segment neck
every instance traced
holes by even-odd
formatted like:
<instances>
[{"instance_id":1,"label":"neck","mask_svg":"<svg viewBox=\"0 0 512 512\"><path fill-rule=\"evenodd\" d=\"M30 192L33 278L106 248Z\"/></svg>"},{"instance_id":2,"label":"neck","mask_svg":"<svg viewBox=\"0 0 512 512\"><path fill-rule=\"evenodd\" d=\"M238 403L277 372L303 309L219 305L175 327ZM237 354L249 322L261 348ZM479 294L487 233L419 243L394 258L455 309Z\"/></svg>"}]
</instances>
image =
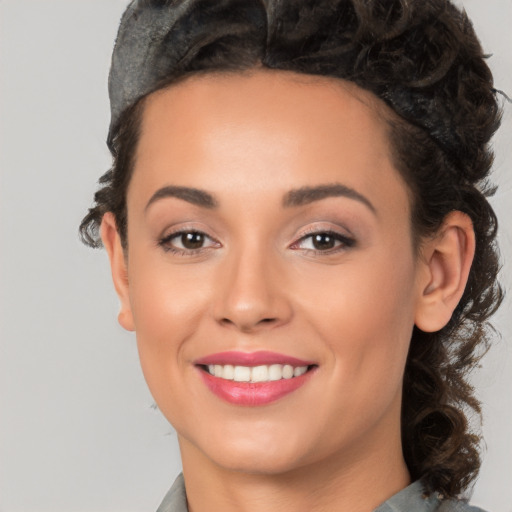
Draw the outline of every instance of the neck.
<instances>
[{"instance_id":1,"label":"neck","mask_svg":"<svg viewBox=\"0 0 512 512\"><path fill-rule=\"evenodd\" d=\"M343 510L354 512L370 512L410 483L410 478L402 453L399 435L398 443L389 441L367 444L364 457L360 446L309 464L278 474L249 473L220 467L185 439L179 437L189 512L203 512L221 509L225 512L254 512L264 510L268 512L311 512Z\"/></svg>"}]
</instances>

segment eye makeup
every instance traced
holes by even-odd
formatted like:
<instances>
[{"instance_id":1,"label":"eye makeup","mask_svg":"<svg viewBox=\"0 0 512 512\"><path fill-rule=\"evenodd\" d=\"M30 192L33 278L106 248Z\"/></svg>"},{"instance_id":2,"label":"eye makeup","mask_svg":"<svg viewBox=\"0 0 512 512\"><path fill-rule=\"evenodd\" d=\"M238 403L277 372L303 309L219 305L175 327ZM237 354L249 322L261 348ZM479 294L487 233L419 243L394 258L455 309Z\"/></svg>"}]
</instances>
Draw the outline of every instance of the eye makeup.
<instances>
[{"instance_id":1,"label":"eye makeup","mask_svg":"<svg viewBox=\"0 0 512 512\"><path fill-rule=\"evenodd\" d=\"M150 222L161 234L155 233L155 244L171 256L182 257L207 256L212 250L237 244L237 237L245 237L243 231L237 234L237 230L244 230L252 238L256 231L268 231L268 239L265 243L277 244L283 250L291 250L304 256L324 258L340 255L360 245L368 236L367 230L368 216L360 214L358 210L331 203L336 200L328 199L324 202L317 202L289 215L284 212L281 221L274 216L270 217L270 224L266 224L265 218L244 220L244 225L238 226L236 220L241 216L235 216L234 221L220 218L217 214L207 211L179 207L164 211L159 216L151 216Z\"/></svg>"},{"instance_id":2,"label":"eye makeup","mask_svg":"<svg viewBox=\"0 0 512 512\"><path fill-rule=\"evenodd\" d=\"M187 256L196 255L210 249L220 248L222 244L198 229L180 229L165 236L158 241L158 245L166 252L169 252L179 256ZM293 250L300 250L320 255L330 255L353 247L356 243L355 239L335 231L315 228L308 231L302 235L300 239L290 245L289 248Z\"/></svg>"},{"instance_id":3,"label":"eye makeup","mask_svg":"<svg viewBox=\"0 0 512 512\"><path fill-rule=\"evenodd\" d=\"M330 229L323 229L313 228L302 235L300 239L289 247L295 250L303 250L309 253L320 254L324 255L337 253L355 246L356 240L353 238Z\"/></svg>"},{"instance_id":4,"label":"eye makeup","mask_svg":"<svg viewBox=\"0 0 512 512\"><path fill-rule=\"evenodd\" d=\"M197 255L211 248L216 248L221 247L221 244L202 231L196 229L182 228L164 236L158 241L158 245L166 252L172 253L178 256L190 256Z\"/></svg>"}]
</instances>

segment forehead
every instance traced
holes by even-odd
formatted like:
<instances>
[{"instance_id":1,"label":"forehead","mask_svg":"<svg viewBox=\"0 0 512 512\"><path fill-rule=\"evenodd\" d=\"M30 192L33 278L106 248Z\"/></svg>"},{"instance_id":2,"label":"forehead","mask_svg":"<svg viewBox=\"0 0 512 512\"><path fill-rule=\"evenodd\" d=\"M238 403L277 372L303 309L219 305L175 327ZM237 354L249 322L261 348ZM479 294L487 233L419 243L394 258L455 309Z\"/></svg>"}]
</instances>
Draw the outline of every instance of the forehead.
<instances>
[{"instance_id":1,"label":"forehead","mask_svg":"<svg viewBox=\"0 0 512 512\"><path fill-rule=\"evenodd\" d=\"M140 196L148 198L159 187L166 185L200 186L215 193L225 187L242 195L244 188L267 190L269 182L281 194L292 188L339 182L371 195L378 195L383 189L383 180L404 187L398 172L393 168L386 116L386 106L376 97L353 84L338 79L271 70L253 70L245 73L222 73L194 76L152 94L145 101L134 175L130 189L135 183Z\"/></svg>"},{"instance_id":2,"label":"forehead","mask_svg":"<svg viewBox=\"0 0 512 512\"><path fill-rule=\"evenodd\" d=\"M266 124L267 128L289 128L290 121L303 121L307 119L311 124L310 137L322 134L324 130L336 128L340 122L357 120L359 126L381 136L387 133L388 125L386 119L394 114L379 98L351 82L335 78L303 74L287 71L257 68L244 72L220 72L194 75L146 97L143 119L143 133L148 131L149 125L164 126L174 122L181 130L207 128L209 122L215 122L215 132L219 133L228 124L230 119L240 124Z\"/></svg>"}]
</instances>

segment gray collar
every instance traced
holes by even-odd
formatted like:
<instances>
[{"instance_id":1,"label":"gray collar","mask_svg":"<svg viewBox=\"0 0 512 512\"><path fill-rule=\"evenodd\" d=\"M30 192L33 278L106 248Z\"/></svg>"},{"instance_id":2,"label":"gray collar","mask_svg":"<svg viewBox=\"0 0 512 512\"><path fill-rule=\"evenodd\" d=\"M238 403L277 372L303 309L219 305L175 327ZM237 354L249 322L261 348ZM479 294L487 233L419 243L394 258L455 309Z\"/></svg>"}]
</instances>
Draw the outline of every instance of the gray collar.
<instances>
[{"instance_id":1,"label":"gray collar","mask_svg":"<svg viewBox=\"0 0 512 512\"><path fill-rule=\"evenodd\" d=\"M389 499L378 507L374 512L406 512L410 511L419 512L433 512L437 510L439 506L439 500L434 492L427 498L423 497L424 492L424 488L419 479L398 493L394 495Z\"/></svg>"},{"instance_id":2,"label":"gray collar","mask_svg":"<svg viewBox=\"0 0 512 512\"><path fill-rule=\"evenodd\" d=\"M188 512L184 481L183 475L181 472L176 479L157 510L157 512Z\"/></svg>"},{"instance_id":3,"label":"gray collar","mask_svg":"<svg viewBox=\"0 0 512 512\"><path fill-rule=\"evenodd\" d=\"M388 500L377 508L374 512L485 512L478 508L469 506L464 501L450 500L441 501L434 492L427 498L423 497L424 489L422 482L418 480L393 496ZM188 512L185 488L183 475L180 473L156 512Z\"/></svg>"}]
</instances>

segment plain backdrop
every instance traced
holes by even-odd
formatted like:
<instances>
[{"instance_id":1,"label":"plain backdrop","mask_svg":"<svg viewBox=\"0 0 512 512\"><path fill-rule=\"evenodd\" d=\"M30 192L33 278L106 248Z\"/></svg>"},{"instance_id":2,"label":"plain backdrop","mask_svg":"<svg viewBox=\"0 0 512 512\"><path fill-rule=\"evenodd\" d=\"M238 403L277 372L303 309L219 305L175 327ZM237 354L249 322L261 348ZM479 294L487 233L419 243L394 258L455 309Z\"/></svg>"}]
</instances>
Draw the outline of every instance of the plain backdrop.
<instances>
[{"instance_id":1,"label":"plain backdrop","mask_svg":"<svg viewBox=\"0 0 512 512\"><path fill-rule=\"evenodd\" d=\"M80 245L76 228L91 202L98 177L109 167L110 157L104 144L110 115L106 87L110 55L119 19L128 0L0 0L0 337L0 512L154 511L181 467L175 433L153 404L139 367L134 336L123 331L116 322L118 303L111 284L106 254ZM494 321L501 334L474 380L484 405L485 460L473 496L474 503L493 512L512 512L512 402L511 293ZM473 20L493 70L497 87L512 96L512 0L463 0L463 4ZM494 180L501 186L493 202L501 223L502 280L509 293L512 286L512 106L507 106L502 130L495 140L496 159Z\"/></svg>"}]
</instances>

